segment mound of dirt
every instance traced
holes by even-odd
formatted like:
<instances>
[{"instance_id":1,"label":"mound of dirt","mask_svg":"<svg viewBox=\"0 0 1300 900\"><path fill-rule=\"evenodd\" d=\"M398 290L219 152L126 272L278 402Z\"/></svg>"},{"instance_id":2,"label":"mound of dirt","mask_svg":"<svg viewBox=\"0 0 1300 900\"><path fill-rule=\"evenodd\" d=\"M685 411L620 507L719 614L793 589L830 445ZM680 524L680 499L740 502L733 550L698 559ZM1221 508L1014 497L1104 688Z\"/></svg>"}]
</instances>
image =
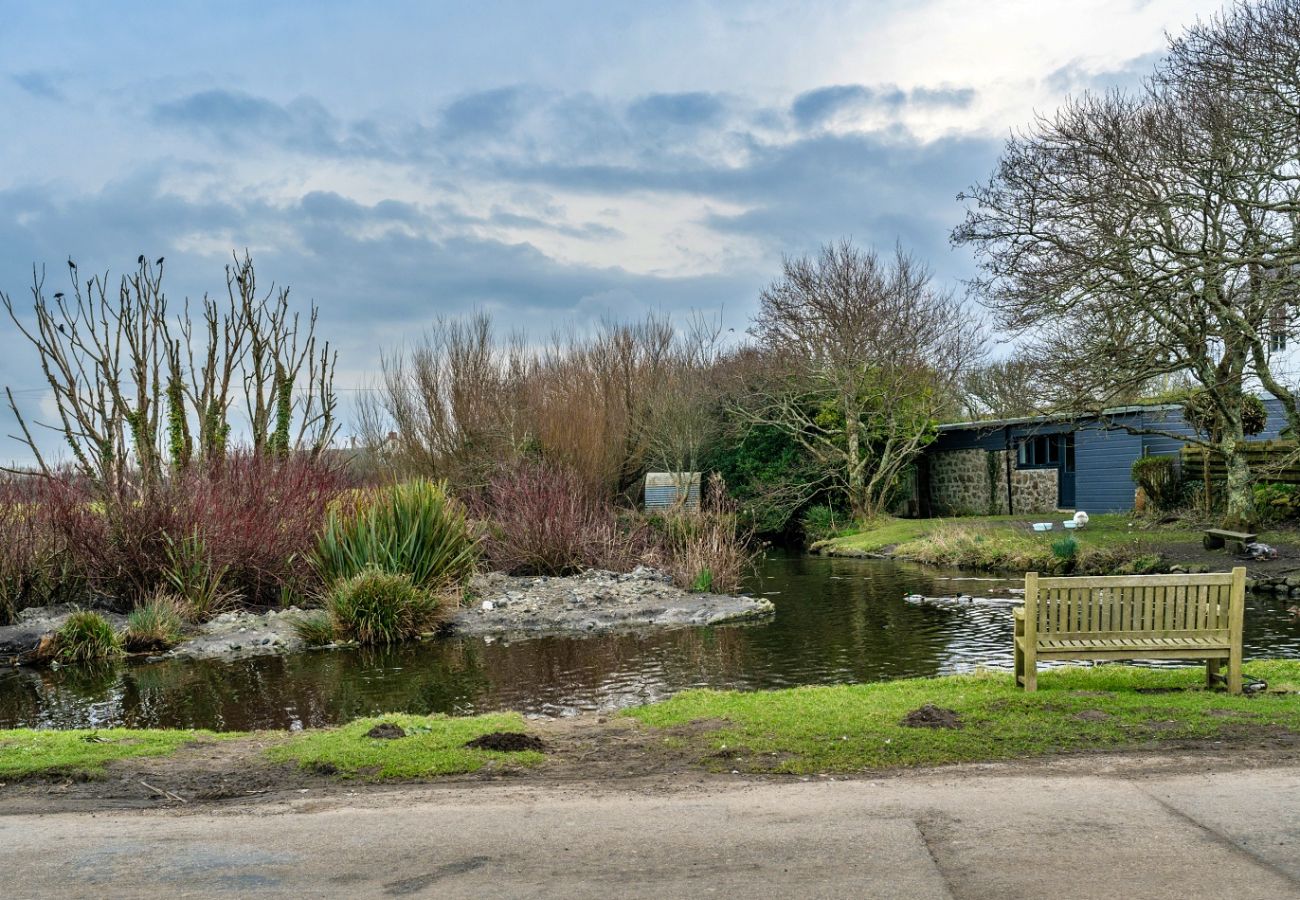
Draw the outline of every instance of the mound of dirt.
<instances>
[{"instance_id":1,"label":"mound of dirt","mask_svg":"<svg viewBox=\"0 0 1300 900\"><path fill-rule=\"evenodd\" d=\"M901 723L904 727L959 729L963 727L960 717L954 710L937 707L931 704L927 704L908 713L903 719Z\"/></svg>"},{"instance_id":2,"label":"mound of dirt","mask_svg":"<svg viewBox=\"0 0 1300 900\"><path fill-rule=\"evenodd\" d=\"M367 733L367 737L375 739L393 739L405 737L406 733L402 727L394 723L383 722L376 725Z\"/></svg>"},{"instance_id":3,"label":"mound of dirt","mask_svg":"<svg viewBox=\"0 0 1300 900\"><path fill-rule=\"evenodd\" d=\"M519 732L493 732L476 738L468 742L463 746L474 749L503 752L517 752L530 751L545 752L545 744L540 738Z\"/></svg>"}]
</instances>

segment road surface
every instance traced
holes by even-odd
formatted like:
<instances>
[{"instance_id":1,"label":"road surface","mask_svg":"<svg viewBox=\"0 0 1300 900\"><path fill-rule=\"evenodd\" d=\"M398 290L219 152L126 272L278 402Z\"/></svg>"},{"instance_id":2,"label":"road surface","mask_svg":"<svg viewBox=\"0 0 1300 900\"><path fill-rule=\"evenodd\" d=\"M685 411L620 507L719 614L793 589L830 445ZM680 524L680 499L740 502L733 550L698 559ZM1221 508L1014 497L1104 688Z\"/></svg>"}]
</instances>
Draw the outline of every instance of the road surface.
<instances>
[{"instance_id":1,"label":"road surface","mask_svg":"<svg viewBox=\"0 0 1300 900\"><path fill-rule=\"evenodd\" d=\"M655 793L554 787L432 787L257 807L110 811L0 816L0 895L7 898L84 897L725 897L1072 898L1300 898L1300 767L1271 767L1228 772L1126 777L940 770L878 781L742 782Z\"/></svg>"}]
</instances>

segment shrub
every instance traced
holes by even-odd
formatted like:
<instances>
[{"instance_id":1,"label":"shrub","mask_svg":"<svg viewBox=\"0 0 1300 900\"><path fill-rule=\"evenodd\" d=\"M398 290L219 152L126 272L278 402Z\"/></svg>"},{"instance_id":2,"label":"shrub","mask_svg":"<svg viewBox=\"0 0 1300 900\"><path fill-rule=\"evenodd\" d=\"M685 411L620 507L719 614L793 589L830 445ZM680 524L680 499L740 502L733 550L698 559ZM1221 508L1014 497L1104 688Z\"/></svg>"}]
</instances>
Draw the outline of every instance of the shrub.
<instances>
[{"instance_id":1,"label":"shrub","mask_svg":"<svg viewBox=\"0 0 1300 900\"><path fill-rule=\"evenodd\" d=\"M81 610L71 614L55 634L52 650L53 657L61 662L91 662L109 659L122 654L122 642L112 625L99 613Z\"/></svg>"},{"instance_id":2,"label":"shrub","mask_svg":"<svg viewBox=\"0 0 1300 900\"><path fill-rule=\"evenodd\" d=\"M332 643L335 639L334 623L329 613L324 611L314 611L295 618L292 624L295 633L309 646L322 646Z\"/></svg>"},{"instance_id":3,"label":"shrub","mask_svg":"<svg viewBox=\"0 0 1300 900\"><path fill-rule=\"evenodd\" d=\"M734 501L728 497L721 476L714 475L709 480L701 510L697 512L681 511L665 517L662 522L662 544L657 562L681 588L698 592L712 591L731 593L740 589L744 577L752 568L755 554L752 548L752 533L740 527Z\"/></svg>"},{"instance_id":4,"label":"shrub","mask_svg":"<svg viewBox=\"0 0 1300 900\"><path fill-rule=\"evenodd\" d=\"M177 597L163 593L158 593L128 613L126 630L123 636L123 644L128 651L137 652L168 649L181 641L187 605Z\"/></svg>"},{"instance_id":5,"label":"shrub","mask_svg":"<svg viewBox=\"0 0 1300 900\"><path fill-rule=\"evenodd\" d=\"M0 625L11 623L19 612L26 608L81 599L81 584L70 564L63 542L52 529L43 498L43 483L36 478L25 476L0 476Z\"/></svg>"},{"instance_id":6,"label":"shrub","mask_svg":"<svg viewBox=\"0 0 1300 900\"><path fill-rule=\"evenodd\" d=\"M1297 519L1300 515L1300 486L1290 484L1267 482L1254 485L1255 505L1261 522L1273 522Z\"/></svg>"},{"instance_id":7,"label":"shrub","mask_svg":"<svg viewBox=\"0 0 1300 900\"><path fill-rule=\"evenodd\" d=\"M1153 455L1139 458L1132 463L1131 474L1134 482L1139 485L1152 505L1159 510L1167 510L1177 507L1181 498L1181 486L1172 456Z\"/></svg>"},{"instance_id":8,"label":"shrub","mask_svg":"<svg viewBox=\"0 0 1300 900\"><path fill-rule=\"evenodd\" d=\"M810 545L822 540L827 540L836 536L839 532L843 521L834 508L828 505L817 504L809 507L804 513L801 519L801 525L805 538L805 542Z\"/></svg>"},{"instance_id":9,"label":"shrub","mask_svg":"<svg viewBox=\"0 0 1300 900\"><path fill-rule=\"evenodd\" d=\"M413 638L432 629L453 602L448 596L418 585L410 575L371 568L337 582L327 594L326 605L336 635L365 644L390 644Z\"/></svg>"},{"instance_id":10,"label":"shrub","mask_svg":"<svg viewBox=\"0 0 1300 900\"><path fill-rule=\"evenodd\" d=\"M491 568L515 575L567 575L590 568L627 571L644 561L650 549L650 535L643 522L632 520L620 524L614 505L596 495L588 485L568 469L537 460L529 460L495 474L472 502L473 511L486 523L482 552Z\"/></svg>"},{"instance_id":11,"label":"shrub","mask_svg":"<svg viewBox=\"0 0 1300 900\"><path fill-rule=\"evenodd\" d=\"M444 484L418 480L354 496L350 504L340 504L330 510L315 550L315 566L327 583L356 576L370 569L408 576L419 588L440 588L463 582L474 572L478 549L462 504L447 495Z\"/></svg>"},{"instance_id":12,"label":"shrub","mask_svg":"<svg viewBox=\"0 0 1300 900\"><path fill-rule=\"evenodd\" d=\"M275 606L286 589L303 593L317 584L310 557L328 503L347 485L341 471L301 453L281 460L234 451L221 464L169 474L147 494L142 491L136 501L105 504L84 480L69 475L52 481L46 497L53 528L92 591L113 599L119 608L130 608L134 598L151 595L156 589L188 590L175 582L178 577L189 586L215 584L243 604Z\"/></svg>"}]
</instances>

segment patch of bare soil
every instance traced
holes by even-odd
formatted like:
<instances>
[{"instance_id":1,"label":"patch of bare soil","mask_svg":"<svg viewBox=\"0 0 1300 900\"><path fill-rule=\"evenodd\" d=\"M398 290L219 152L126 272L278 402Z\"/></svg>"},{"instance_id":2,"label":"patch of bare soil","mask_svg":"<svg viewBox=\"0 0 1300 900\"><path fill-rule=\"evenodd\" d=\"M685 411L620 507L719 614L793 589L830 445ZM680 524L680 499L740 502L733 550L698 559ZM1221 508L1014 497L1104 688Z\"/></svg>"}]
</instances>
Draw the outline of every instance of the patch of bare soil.
<instances>
[{"instance_id":1,"label":"patch of bare soil","mask_svg":"<svg viewBox=\"0 0 1300 900\"><path fill-rule=\"evenodd\" d=\"M418 781L375 783L268 761L263 751L286 738L280 734L263 734L227 741L195 743L170 757L121 760L110 765L104 778L79 781L63 777L34 778L0 785L0 815L131 808L169 810L180 814L197 810L264 808L276 811L328 808L344 805L383 805L397 797L450 788L547 788L587 795L604 792L666 793L714 791L764 780L796 781L804 777L775 772L787 758L777 753L758 753L741 745L719 748L711 734L726 724L717 719L659 731L622 717L586 716L566 720L529 722L529 731L546 745L546 762L532 768L498 764L475 773ZM1155 739L1133 750L1084 752L1053 757L837 775L837 779L925 778L940 770L945 778L1021 773L1131 777L1296 764L1300 759L1300 735L1280 727L1260 727L1244 723L1213 739Z\"/></svg>"},{"instance_id":2,"label":"patch of bare soil","mask_svg":"<svg viewBox=\"0 0 1300 900\"><path fill-rule=\"evenodd\" d=\"M470 740L464 746L468 748L488 751L503 752L523 752L527 751L546 752L546 744L536 736L518 732L492 732Z\"/></svg>"},{"instance_id":3,"label":"patch of bare soil","mask_svg":"<svg viewBox=\"0 0 1300 900\"><path fill-rule=\"evenodd\" d=\"M931 704L926 704L921 707L906 714L900 724L906 727L919 728L952 729L959 729L964 727L959 715L954 710L938 707Z\"/></svg>"},{"instance_id":4,"label":"patch of bare soil","mask_svg":"<svg viewBox=\"0 0 1300 900\"><path fill-rule=\"evenodd\" d=\"M394 723L385 722L381 722L372 727L367 733L367 737L374 739L394 739L401 738L406 736L406 732L401 726Z\"/></svg>"}]
</instances>

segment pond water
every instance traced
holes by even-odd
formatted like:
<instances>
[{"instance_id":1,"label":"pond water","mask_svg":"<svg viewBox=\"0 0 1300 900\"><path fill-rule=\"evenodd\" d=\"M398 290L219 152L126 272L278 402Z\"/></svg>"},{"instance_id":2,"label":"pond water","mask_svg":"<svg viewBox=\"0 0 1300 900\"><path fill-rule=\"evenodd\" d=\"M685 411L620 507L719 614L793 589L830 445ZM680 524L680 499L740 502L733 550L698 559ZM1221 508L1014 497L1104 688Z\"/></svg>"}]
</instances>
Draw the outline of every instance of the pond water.
<instances>
[{"instance_id":1,"label":"pond water","mask_svg":"<svg viewBox=\"0 0 1300 900\"><path fill-rule=\"evenodd\" d=\"M1020 580L982 578L887 561L825 558L774 553L766 557L748 589L775 602L775 617L760 623L627 634L509 641L455 638L385 650L320 651L228 661L174 661L122 664L103 668L19 669L0 673L0 727L187 727L233 730L318 726L384 712L465 714L508 708L531 715L556 716L642 704L693 687L754 689L881 680L1011 666L1012 619L1009 606L910 602L906 595L1008 598ZM1246 612L1246 656L1300 656L1300 622L1286 610L1296 601L1252 596Z\"/></svg>"}]
</instances>

